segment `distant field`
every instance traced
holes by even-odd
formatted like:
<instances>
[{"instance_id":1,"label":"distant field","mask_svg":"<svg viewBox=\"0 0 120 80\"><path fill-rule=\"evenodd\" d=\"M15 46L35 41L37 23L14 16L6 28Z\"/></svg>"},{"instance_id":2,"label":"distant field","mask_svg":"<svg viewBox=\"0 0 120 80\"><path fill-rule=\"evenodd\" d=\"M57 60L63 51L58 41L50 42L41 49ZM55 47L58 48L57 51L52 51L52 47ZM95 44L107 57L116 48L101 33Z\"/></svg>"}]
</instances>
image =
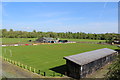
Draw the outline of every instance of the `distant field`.
<instances>
[{"instance_id":1,"label":"distant field","mask_svg":"<svg viewBox=\"0 0 120 80\"><path fill-rule=\"evenodd\" d=\"M105 42L105 40L97 40L85 39L63 39L66 40L79 42Z\"/></svg>"},{"instance_id":2,"label":"distant field","mask_svg":"<svg viewBox=\"0 0 120 80\"><path fill-rule=\"evenodd\" d=\"M57 72L57 70L60 71L64 71L63 64L64 66L66 62L65 61L63 58L65 56L67 56L76 54L80 53L94 50L102 48L108 48L115 49L118 47L109 45L94 44L80 43L70 43L68 44L52 44L46 45L48 44L44 45L30 46L16 46L16 47L14 46L2 47L2 56L3 56L10 59L17 61L19 61L19 62L35 68L38 70L45 71L47 76L48 76L52 75L54 71Z\"/></svg>"},{"instance_id":3,"label":"distant field","mask_svg":"<svg viewBox=\"0 0 120 80\"><path fill-rule=\"evenodd\" d=\"M28 42L28 40L30 40L34 41L38 38L2 38L2 44L9 44L22 43L34 43L32 42ZM83 39L66 39L70 41L83 42L105 42L105 40L97 40ZM0 40L1 40L1 39L0 38ZM65 40L65 39L64 38L64 40Z\"/></svg>"},{"instance_id":4,"label":"distant field","mask_svg":"<svg viewBox=\"0 0 120 80\"><path fill-rule=\"evenodd\" d=\"M35 38L2 38L2 44L9 44L22 43L31 43L29 42L27 41L29 40L35 41L37 39Z\"/></svg>"}]
</instances>

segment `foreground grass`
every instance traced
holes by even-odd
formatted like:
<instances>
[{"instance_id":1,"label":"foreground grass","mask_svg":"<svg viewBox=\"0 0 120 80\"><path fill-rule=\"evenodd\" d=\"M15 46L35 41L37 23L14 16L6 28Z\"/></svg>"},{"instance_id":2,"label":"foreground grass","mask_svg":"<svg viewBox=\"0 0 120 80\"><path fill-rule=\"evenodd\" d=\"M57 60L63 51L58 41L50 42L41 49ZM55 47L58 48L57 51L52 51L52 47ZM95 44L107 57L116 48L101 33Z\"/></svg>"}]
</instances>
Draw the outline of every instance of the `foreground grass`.
<instances>
[{"instance_id":1,"label":"foreground grass","mask_svg":"<svg viewBox=\"0 0 120 80\"><path fill-rule=\"evenodd\" d=\"M53 72L53 70L50 70L53 68L64 65L66 63L64 59L62 58L65 56L73 55L76 54L80 53L94 50L102 48L109 48L114 49L118 48L116 46L106 45L95 44L79 43L71 43L69 44L55 44L45 45L29 46L20 46L14 47L16 46L9 47L11 46L5 47L3 47L2 50L3 54L2 55L7 58L14 60L27 65L35 68L42 71L45 71L47 76L50 76ZM56 70L59 70L59 68L56 68ZM61 70L62 72L62 69Z\"/></svg>"}]
</instances>

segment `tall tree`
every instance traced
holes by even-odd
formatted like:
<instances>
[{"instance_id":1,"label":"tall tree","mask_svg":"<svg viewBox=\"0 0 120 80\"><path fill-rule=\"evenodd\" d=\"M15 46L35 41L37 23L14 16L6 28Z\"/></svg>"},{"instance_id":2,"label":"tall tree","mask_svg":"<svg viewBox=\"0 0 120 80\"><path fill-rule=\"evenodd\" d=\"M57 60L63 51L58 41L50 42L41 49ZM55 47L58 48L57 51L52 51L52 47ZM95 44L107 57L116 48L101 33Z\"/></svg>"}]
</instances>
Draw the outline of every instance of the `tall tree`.
<instances>
[{"instance_id":1,"label":"tall tree","mask_svg":"<svg viewBox=\"0 0 120 80\"><path fill-rule=\"evenodd\" d=\"M36 33L36 30L33 30L34 33Z\"/></svg>"},{"instance_id":2,"label":"tall tree","mask_svg":"<svg viewBox=\"0 0 120 80\"><path fill-rule=\"evenodd\" d=\"M13 29L10 29L10 32L13 32Z\"/></svg>"}]
</instances>

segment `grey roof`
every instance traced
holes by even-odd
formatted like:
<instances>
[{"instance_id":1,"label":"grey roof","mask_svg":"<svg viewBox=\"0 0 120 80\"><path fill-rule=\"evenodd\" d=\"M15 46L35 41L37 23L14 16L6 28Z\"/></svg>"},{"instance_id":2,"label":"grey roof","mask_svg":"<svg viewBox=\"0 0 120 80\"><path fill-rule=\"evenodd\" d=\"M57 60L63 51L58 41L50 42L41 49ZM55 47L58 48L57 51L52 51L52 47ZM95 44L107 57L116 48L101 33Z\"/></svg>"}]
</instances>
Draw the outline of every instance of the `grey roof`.
<instances>
[{"instance_id":1,"label":"grey roof","mask_svg":"<svg viewBox=\"0 0 120 80\"><path fill-rule=\"evenodd\" d=\"M44 39L49 40L53 40L54 38L47 37L43 37Z\"/></svg>"},{"instance_id":2,"label":"grey roof","mask_svg":"<svg viewBox=\"0 0 120 80\"><path fill-rule=\"evenodd\" d=\"M111 49L105 48L101 49L95 50L94 51L86 52L78 54L65 57L64 58L69 60L79 65L83 65L91 62L104 57L113 53L114 53L118 52Z\"/></svg>"}]
</instances>

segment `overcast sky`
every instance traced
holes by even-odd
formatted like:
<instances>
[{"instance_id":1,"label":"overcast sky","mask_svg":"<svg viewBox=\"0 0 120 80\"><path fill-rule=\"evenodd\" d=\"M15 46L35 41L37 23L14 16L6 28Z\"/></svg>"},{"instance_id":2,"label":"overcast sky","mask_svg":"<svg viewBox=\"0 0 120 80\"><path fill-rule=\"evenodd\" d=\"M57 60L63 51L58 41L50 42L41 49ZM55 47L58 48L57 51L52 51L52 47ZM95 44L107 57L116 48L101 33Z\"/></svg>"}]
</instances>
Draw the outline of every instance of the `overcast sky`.
<instances>
[{"instance_id":1,"label":"overcast sky","mask_svg":"<svg viewBox=\"0 0 120 80\"><path fill-rule=\"evenodd\" d=\"M96 33L105 33L109 32L110 33L114 32L117 33L118 31L118 3L116 2L4 2L2 6L3 17L2 22L3 20L3 24L2 28L18 30L27 31L33 31L34 29L38 31L42 31L45 32L49 31L58 32L65 32L69 31L73 32L77 32Z\"/></svg>"}]
</instances>

